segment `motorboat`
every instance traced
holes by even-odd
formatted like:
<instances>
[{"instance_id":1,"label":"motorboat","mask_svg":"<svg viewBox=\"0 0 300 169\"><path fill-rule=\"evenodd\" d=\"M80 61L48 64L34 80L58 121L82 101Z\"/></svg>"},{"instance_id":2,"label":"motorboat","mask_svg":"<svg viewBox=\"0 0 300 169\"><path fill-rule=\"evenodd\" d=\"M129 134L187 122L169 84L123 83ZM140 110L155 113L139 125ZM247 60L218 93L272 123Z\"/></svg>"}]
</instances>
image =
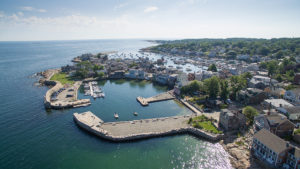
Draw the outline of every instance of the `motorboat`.
<instances>
[{"instance_id":1,"label":"motorboat","mask_svg":"<svg viewBox=\"0 0 300 169\"><path fill-rule=\"evenodd\" d=\"M136 112L133 113L135 117L136 116L139 114Z\"/></svg>"},{"instance_id":2,"label":"motorboat","mask_svg":"<svg viewBox=\"0 0 300 169\"><path fill-rule=\"evenodd\" d=\"M116 113L114 113L114 118L117 119L119 118L119 115Z\"/></svg>"}]
</instances>

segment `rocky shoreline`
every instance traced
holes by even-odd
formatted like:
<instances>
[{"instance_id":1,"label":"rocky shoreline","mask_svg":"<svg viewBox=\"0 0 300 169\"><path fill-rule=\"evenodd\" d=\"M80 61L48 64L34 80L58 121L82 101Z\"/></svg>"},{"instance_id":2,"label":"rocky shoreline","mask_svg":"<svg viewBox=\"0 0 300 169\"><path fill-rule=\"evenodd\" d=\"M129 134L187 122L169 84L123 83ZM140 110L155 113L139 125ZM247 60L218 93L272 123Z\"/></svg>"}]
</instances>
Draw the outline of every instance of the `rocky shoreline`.
<instances>
[{"instance_id":1,"label":"rocky shoreline","mask_svg":"<svg viewBox=\"0 0 300 169\"><path fill-rule=\"evenodd\" d=\"M233 168L240 169L261 169L263 168L260 164L256 162L256 160L251 154L250 147L253 134L254 134L252 129L248 130L250 131L245 132L243 136L237 137L237 135L235 134L226 134L225 138L219 142L223 147L226 152L228 152L230 161Z\"/></svg>"}]
</instances>

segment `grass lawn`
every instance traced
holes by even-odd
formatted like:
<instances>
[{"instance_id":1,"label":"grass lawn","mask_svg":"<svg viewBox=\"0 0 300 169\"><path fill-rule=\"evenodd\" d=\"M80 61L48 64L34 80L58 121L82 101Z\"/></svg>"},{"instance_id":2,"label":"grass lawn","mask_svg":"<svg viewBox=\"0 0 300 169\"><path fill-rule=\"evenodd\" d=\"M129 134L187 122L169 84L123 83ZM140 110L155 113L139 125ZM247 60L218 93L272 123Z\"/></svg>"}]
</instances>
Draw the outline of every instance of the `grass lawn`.
<instances>
[{"instance_id":1,"label":"grass lawn","mask_svg":"<svg viewBox=\"0 0 300 169\"><path fill-rule=\"evenodd\" d=\"M74 84L74 81L64 73L57 73L53 75L50 80L58 81L62 83L63 84Z\"/></svg>"},{"instance_id":2,"label":"grass lawn","mask_svg":"<svg viewBox=\"0 0 300 169\"><path fill-rule=\"evenodd\" d=\"M223 131L219 131L213 124L212 120L203 115L199 116L192 118L189 120L189 124L190 124L194 127L196 128L203 129L208 132L216 134L221 134L222 132Z\"/></svg>"}]
</instances>

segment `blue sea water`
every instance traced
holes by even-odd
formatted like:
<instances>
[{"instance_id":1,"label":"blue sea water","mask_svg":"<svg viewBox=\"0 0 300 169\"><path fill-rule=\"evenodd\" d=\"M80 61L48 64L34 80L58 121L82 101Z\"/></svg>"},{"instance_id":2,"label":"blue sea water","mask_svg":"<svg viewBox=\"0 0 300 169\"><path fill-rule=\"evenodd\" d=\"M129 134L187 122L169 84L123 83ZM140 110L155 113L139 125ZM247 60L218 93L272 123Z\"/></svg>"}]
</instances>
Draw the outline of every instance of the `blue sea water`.
<instances>
[{"instance_id":1,"label":"blue sea water","mask_svg":"<svg viewBox=\"0 0 300 169\"><path fill-rule=\"evenodd\" d=\"M36 79L31 77L35 73L51 68L56 68L70 63L72 58L83 53L94 53L112 51L135 53L141 48L152 45L151 43L141 40L83 40L79 41L51 41L29 42L0 42L0 169L55 168L78 169L95 168L132 168L230 168L228 156L220 144L207 142L188 135L172 136L125 143L113 143L102 140L83 131L75 125L72 116L73 112L82 112L90 110L105 121L114 121L113 112L118 112L121 120L128 120L144 118L162 117L186 114L192 113L174 101L168 101L150 104L150 107L142 107L134 100L138 96L148 97L166 91L164 87L145 82L115 80L111 81L104 81L100 84L106 94L106 98L93 100L91 106L82 108L46 111L43 105L43 98L48 88L35 86ZM140 114L136 117L132 115L134 111ZM87 98L80 93L79 98Z\"/></svg>"}]
</instances>

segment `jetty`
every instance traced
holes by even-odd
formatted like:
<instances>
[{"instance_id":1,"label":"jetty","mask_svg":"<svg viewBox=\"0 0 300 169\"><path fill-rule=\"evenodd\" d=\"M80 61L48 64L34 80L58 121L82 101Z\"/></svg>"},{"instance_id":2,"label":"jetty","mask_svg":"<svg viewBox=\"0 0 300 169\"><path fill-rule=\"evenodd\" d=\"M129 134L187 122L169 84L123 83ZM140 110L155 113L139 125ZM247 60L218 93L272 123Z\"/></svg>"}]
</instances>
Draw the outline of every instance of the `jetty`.
<instances>
[{"instance_id":1,"label":"jetty","mask_svg":"<svg viewBox=\"0 0 300 169\"><path fill-rule=\"evenodd\" d=\"M182 134L190 134L194 135L198 137L207 139L211 141L217 141L223 138L223 134L215 134L209 133L199 129L193 127L188 124L188 120L192 117L192 115L178 116L169 117L137 120L130 121L112 122L104 122L98 117L91 112L85 112L83 113L74 113L73 116L74 120L78 126L87 131L103 139L115 142L130 141L149 138L165 136L169 135Z\"/></svg>"},{"instance_id":2,"label":"jetty","mask_svg":"<svg viewBox=\"0 0 300 169\"><path fill-rule=\"evenodd\" d=\"M144 98L139 96L136 98L139 103L143 106L148 106L149 104L149 103L153 102L157 102L162 101L175 99L175 96L171 93L173 93L173 90L159 94L158 95L147 98Z\"/></svg>"}]
</instances>

